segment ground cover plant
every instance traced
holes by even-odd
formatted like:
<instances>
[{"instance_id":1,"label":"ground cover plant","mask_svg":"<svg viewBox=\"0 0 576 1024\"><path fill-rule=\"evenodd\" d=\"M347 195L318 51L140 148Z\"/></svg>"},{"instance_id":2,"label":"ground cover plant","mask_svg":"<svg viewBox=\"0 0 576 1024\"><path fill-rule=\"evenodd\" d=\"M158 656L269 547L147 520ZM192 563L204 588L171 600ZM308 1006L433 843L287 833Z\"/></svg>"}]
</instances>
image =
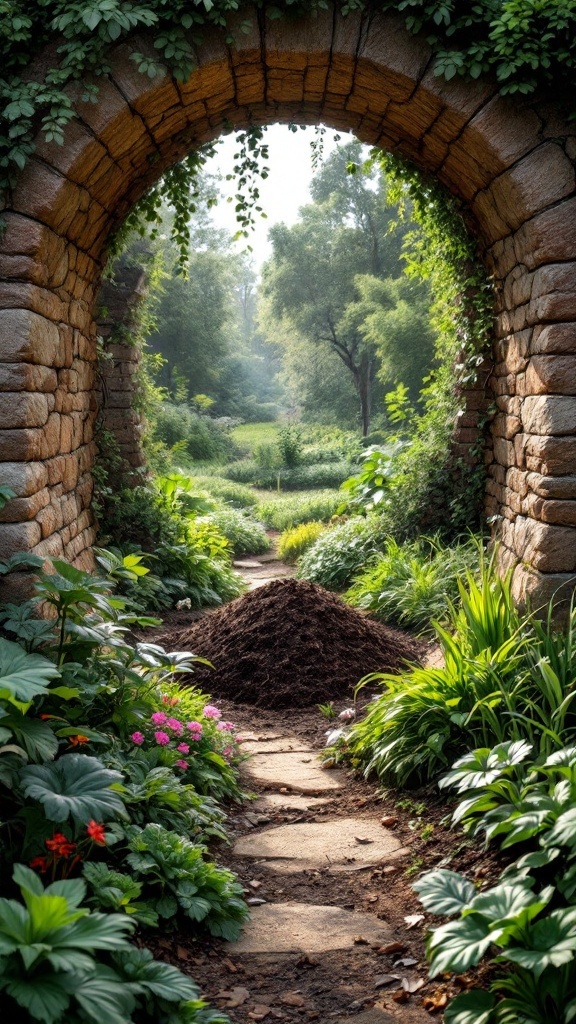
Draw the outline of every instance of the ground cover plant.
<instances>
[{"instance_id":1,"label":"ground cover plant","mask_svg":"<svg viewBox=\"0 0 576 1024\"><path fill-rule=\"evenodd\" d=\"M281 494L261 496L257 508L258 518L269 528L281 531L306 523L314 521L328 523L336 514L342 503L342 497L338 490L326 490L293 492L288 495Z\"/></svg>"},{"instance_id":2,"label":"ground cover plant","mask_svg":"<svg viewBox=\"0 0 576 1024\"><path fill-rule=\"evenodd\" d=\"M404 786L433 780L469 748L520 739L530 742L539 756L546 756L571 739L576 722L572 707L576 675L576 657L573 643L567 644L564 634L555 632L551 616L543 625L530 614L520 617L514 607L509 578L498 578L492 560L483 562L479 575L467 570L458 584L460 608L452 607L447 628L436 625L435 633L445 661L444 667L418 667L399 676L380 674L370 680L385 685L384 693L372 704L364 721L355 726L349 739L351 752L368 773L375 772L382 779Z\"/></svg>"},{"instance_id":3,"label":"ground cover plant","mask_svg":"<svg viewBox=\"0 0 576 1024\"><path fill-rule=\"evenodd\" d=\"M458 601L458 581L465 569L471 569L478 561L478 545L472 539L447 547L437 538L422 537L417 540L400 544L391 537L386 541L381 555L356 576L345 597L354 606L369 612L379 620L392 623L421 632L433 631L432 620L446 622L451 605Z\"/></svg>"},{"instance_id":4,"label":"ground cover plant","mask_svg":"<svg viewBox=\"0 0 576 1024\"><path fill-rule=\"evenodd\" d=\"M241 754L234 728L200 690L191 686L182 696L174 678L190 676L198 662L193 654L171 653L154 644L128 645L124 636L131 625L148 621L116 593L114 579L92 576L55 559L50 575L41 570L42 559L27 554L11 562L38 572L34 598L21 605L5 605L0 612L0 862L2 868L0 982L7 1018L47 1024L132 1021L199 1024L226 1020L204 1006L192 981L128 941L136 923L142 928L169 927L179 918L219 936L235 937L248 913L232 873L213 864L204 845L210 836L224 837L223 814L215 800L240 796L235 768ZM37 616L39 602L52 608L54 618L42 619ZM126 573L139 565L127 558Z\"/></svg>"},{"instance_id":5,"label":"ground cover plant","mask_svg":"<svg viewBox=\"0 0 576 1024\"><path fill-rule=\"evenodd\" d=\"M230 545L234 555L251 554L262 554L270 549L271 542L262 526L256 519L240 510L232 508L222 507L216 508L205 517L201 517L198 521L211 523L226 539Z\"/></svg>"},{"instance_id":6,"label":"ground cover plant","mask_svg":"<svg viewBox=\"0 0 576 1024\"><path fill-rule=\"evenodd\" d=\"M298 567L298 577L319 584L330 590L343 590L349 585L356 574L381 553L386 537L385 527L379 516L354 516L321 535L301 558Z\"/></svg>"},{"instance_id":7,"label":"ground cover plant","mask_svg":"<svg viewBox=\"0 0 576 1024\"><path fill-rule=\"evenodd\" d=\"M285 530L279 539L278 550L278 557L289 563L294 563L316 542L318 538L327 528L324 524L316 522L310 522Z\"/></svg>"}]
</instances>

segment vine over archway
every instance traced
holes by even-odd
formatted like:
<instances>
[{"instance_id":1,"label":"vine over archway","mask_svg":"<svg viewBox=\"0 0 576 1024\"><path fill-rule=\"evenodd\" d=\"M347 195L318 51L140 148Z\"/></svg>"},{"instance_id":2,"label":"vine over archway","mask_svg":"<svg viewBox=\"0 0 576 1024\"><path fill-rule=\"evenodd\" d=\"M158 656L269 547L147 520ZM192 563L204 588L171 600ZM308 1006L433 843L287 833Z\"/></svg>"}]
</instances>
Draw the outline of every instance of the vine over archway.
<instances>
[{"instance_id":1,"label":"vine over archway","mask_svg":"<svg viewBox=\"0 0 576 1024\"><path fill-rule=\"evenodd\" d=\"M83 103L79 84L68 88L79 117L68 125L63 148L38 138L36 152L19 179L5 214L7 228L0 249L0 477L18 495L4 508L0 530L0 558L22 548L88 565L94 532L90 508L96 402L94 388L96 338L93 311L109 237L131 207L170 165L232 124L235 128L272 122L323 123L355 133L362 142L403 153L433 175L463 202L486 264L495 281L498 304L492 382L496 406L486 486L488 513L497 517L503 566L513 566L515 596L544 600L559 588L574 584L576 556L576 123L567 121L550 101L503 99L491 82L438 79L426 42L410 35L395 15L352 14L345 18L328 11L295 21L266 21L254 12L246 35L238 29L232 46L213 28L197 51L197 67L185 83L177 83L169 73L151 80L140 74L129 57L133 49L155 57L152 38L134 35L110 53L110 74L101 80L97 103Z\"/></svg>"}]
</instances>

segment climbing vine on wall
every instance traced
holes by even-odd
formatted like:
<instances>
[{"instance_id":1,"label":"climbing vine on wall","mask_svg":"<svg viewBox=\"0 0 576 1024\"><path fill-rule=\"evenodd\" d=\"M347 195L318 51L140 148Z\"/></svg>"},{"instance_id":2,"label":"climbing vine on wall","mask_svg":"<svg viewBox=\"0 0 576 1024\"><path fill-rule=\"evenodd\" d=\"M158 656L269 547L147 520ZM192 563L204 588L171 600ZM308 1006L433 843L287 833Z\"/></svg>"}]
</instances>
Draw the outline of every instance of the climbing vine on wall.
<instances>
[{"instance_id":1,"label":"climbing vine on wall","mask_svg":"<svg viewBox=\"0 0 576 1024\"><path fill-rule=\"evenodd\" d=\"M81 81L81 100L86 103L98 101L98 77L107 74L110 46L136 32L149 32L156 53L152 56L135 48L130 56L140 73L152 79L167 69L179 80L187 80L195 65L195 49L208 25L221 28L229 45L235 42L230 28L232 14L237 34L247 30L254 15L247 6L244 19L237 0L0 0L0 189L9 190L33 151L35 136L39 130L48 141L63 145L65 127L76 115L67 85ZM436 56L436 72L447 77L492 75L502 93L530 93L553 86L555 100L572 95L575 63L576 0L334 0L342 17L353 11L393 10L401 14L410 33L424 33ZM154 224L163 196L175 208L174 231L183 251L187 241L187 219L194 210L194 175L210 151L196 153L166 175L131 215L131 228L138 219ZM256 175L266 157L260 128L246 131L236 175L245 179L235 200L241 233L249 229L258 201ZM254 0L258 18L292 18L329 8L328 0ZM53 53L53 63L34 62L40 53Z\"/></svg>"}]
</instances>

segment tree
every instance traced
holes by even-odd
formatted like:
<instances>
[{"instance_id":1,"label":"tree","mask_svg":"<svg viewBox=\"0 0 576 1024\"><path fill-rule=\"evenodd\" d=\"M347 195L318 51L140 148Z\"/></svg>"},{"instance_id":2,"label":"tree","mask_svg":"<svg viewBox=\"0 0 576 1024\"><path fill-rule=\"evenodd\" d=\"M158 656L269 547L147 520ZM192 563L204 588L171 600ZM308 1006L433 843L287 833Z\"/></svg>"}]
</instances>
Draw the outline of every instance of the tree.
<instances>
[{"instance_id":1,"label":"tree","mask_svg":"<svg viewBox=\"0 0 576 1024\"><path fill-rule=\"evenodd\" d=\"M363 436L369 433L373 392L384 354L393 352L392 320L378 319L378 294L383 314L390 311L391 288L361 292L359 282L399 277L403 271L400 256L404 230L391 232L395 210L387 204L385 179L379 168L373 167L370 174L347 173L347 167L359 165L363 150L358 142L335 150L319 173L311 189L315 203L301 208L299 222L293 226L277 225L269 231L274 254L264 269L263 294L268 297L273 318L291 324L296 335L314 345L327 349L340 360L352 380L358 402ZM429 347L408 346L417 367L410 376L420 373L429 355ZM378 327L387 331L385 339ZM403 327L410 321L405 315ZM406 341L404 329L401 343Z\"/></svg>"}]
</instances>

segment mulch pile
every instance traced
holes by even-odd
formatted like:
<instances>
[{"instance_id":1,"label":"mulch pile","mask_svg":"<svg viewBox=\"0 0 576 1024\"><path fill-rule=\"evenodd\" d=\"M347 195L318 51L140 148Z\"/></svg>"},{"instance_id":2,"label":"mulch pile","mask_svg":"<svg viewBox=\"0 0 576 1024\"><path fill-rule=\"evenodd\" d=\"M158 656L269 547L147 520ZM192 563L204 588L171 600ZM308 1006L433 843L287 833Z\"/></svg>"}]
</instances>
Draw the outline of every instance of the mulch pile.
<instances>
[{"instance_id":1,"label":"mulch pile","mask_svg":"<svg viewBox=\"0 0 576 1024\"><path fill-rule=\"evenodd\" d=\"M362 677L371 672L400 670L407 661L418 661L423 649L416 639L367 618L321 587L311 583L292 579L283 579L271 582L239 598L202 619L179 637L179 646L207 659L214 665L214 670L199 665L192 678L194 685L207 688L212 695L250 705L269 708L304 707L349 695Z\"/></svg>"}]
</instances>

